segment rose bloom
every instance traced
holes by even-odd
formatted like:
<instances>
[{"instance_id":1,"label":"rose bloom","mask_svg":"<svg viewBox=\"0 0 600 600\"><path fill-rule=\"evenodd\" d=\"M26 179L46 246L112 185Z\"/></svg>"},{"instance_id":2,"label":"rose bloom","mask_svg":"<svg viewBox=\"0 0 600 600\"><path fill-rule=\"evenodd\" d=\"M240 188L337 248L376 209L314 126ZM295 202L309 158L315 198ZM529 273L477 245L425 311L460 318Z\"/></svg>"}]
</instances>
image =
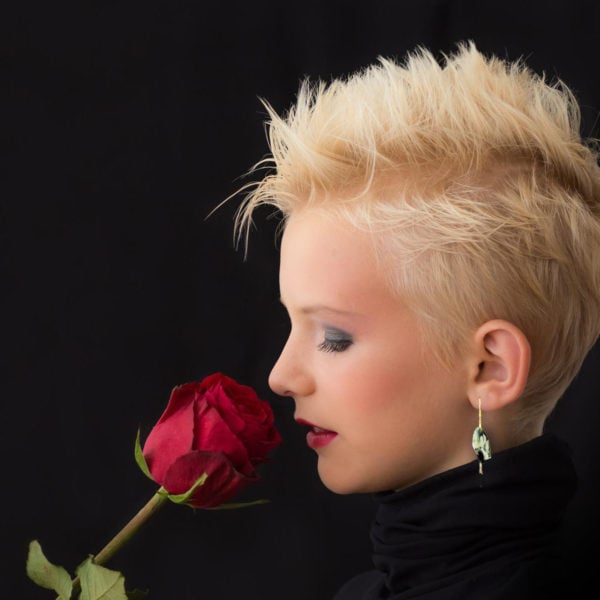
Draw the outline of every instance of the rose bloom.
<instances>
[{"instance_id":1,"label":"rose bloom","mask_svg":"<svg viewBox=\"0 0 600 600\"><path fill-rule=\"evenodd\" d=\"M195 508L207 508L221 505L259 478L256 466L267 461L269 452L279 445L281 438L274 425L273 413L269 404L259 398L254 390L220 373L216 373L199 382L186 383L173 389L167 408L150 433L144 445L143 454L153 479L171 494L185 494L205 472L208 476L204 484L196 488L186 503Z\"/></svg>"}]
</instances>

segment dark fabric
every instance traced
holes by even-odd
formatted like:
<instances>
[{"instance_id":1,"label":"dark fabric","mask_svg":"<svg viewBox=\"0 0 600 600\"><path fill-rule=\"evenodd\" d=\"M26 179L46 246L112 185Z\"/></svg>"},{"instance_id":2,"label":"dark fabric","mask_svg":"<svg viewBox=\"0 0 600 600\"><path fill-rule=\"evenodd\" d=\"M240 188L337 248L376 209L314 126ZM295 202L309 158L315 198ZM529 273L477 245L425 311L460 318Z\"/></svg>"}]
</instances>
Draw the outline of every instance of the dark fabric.
<instances>
[{"instance_id":1,"label":"dark fabric","mask_svg":"<svg viewBox=\"0 0 600 600\"><path fill-rule=\"evenodd\" d=\"M499 453L484 463L484 475L479 475L476 461L430 478L400 492L383 493L375 495L378 507L371 531L374 570L352 579L335 595L335 600L401 600L415 598L433 600L506 600L564 598L561 589L560 523L565 509L576 488L576 474L567 446L555 436L546 434L525 444Z\"/></svg>"}]
</instances>

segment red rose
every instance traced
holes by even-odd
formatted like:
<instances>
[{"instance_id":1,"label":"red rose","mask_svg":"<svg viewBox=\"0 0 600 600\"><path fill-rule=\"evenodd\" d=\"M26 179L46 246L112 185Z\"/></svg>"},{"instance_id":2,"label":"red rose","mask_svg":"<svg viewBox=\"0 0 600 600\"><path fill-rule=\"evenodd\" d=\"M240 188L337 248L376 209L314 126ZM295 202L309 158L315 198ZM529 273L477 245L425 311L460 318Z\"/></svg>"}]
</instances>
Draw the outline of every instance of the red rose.
<instances>
[{"instance_id":1,"label":"red rose","mask_svg":"<svg viewBox=\"0 0 600 600\"><path fill-rule=\"evenodd\" d=\"M171 494L176 495L186 493L205 472L208 476L204 484L196 488L186 503L194 508L207 508L221 505L258 478L256 466L266 461L269 454L282 440L274 425L273 413L269 404L259 398L252 388L240 384L220 373L216 373L199 382L186 383L173 389L167 408L150 433L144 445L143 454L153 479Z\"/></svg>"}]
</instances>

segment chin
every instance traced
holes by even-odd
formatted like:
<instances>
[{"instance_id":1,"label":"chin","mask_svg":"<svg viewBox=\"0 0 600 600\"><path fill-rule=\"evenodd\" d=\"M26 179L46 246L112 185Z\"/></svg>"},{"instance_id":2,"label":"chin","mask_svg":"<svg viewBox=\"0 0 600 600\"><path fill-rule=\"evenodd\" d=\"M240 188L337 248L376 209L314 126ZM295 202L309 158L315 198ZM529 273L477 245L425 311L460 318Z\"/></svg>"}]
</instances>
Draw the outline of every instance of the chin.
<instances>
[{"instance_id":1,"label":"chin","mask_svg":"<svg viewBox=\"0 0 600 600\"><path fill-rule=\"evenodd\" d=\"M381 491L364 481L350 475L347 471L341 470L335 472L322 468L319 464L318 473L323 485L328 488L331 492L342 495L365 493L371 493Z\"/></svg>"}]
</instances>

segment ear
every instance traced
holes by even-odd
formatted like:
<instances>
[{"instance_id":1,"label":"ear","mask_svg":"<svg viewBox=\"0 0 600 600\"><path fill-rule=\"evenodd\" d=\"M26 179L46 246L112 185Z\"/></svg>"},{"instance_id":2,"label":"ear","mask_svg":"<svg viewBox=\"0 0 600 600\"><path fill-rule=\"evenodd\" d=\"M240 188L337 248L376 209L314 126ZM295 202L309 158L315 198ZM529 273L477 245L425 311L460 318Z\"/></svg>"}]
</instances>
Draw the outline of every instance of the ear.
<instances>
[{"instance_id":1,"label":"ear","mask_svg":"<svg viewBox=\"0 0 600 600\"><path fill-rule=\"evenodd\" d=\"M469 385L469 400L476 409L480 398L483 410L497 410L515 401L522 394L528 378L531 355L530 345L524 333L513 324L506 320L489 320L477 329L473 339L475 353L473 358L474 362Z\"/></svg>"}]
</instances>

